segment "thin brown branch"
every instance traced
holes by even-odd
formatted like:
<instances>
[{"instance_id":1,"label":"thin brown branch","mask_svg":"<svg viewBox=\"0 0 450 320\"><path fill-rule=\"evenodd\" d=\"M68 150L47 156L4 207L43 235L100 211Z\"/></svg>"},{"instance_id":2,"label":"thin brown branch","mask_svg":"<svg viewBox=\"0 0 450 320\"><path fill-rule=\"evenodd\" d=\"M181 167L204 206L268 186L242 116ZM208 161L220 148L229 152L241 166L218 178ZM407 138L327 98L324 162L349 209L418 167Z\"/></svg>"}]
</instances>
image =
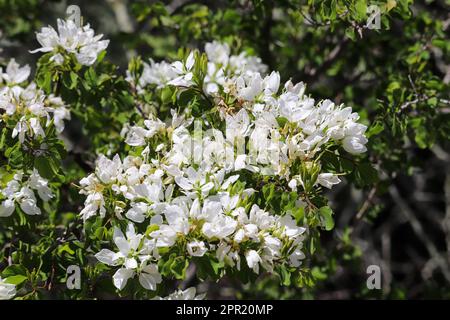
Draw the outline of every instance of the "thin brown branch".
<instances>
[{"instance_id":1,"label":"thin brown branch","mask_svg":"<svg viewBox=\"0 0 450 320\"><path fill-rule=\"evenodd\" d=\"M375 197L377 189L377 186L375 186L371 188L365 201L356 215L356 220L360 220L362 219L364 215L370 207L372 204L374 196Z\"/></svg>"}]
</instances>

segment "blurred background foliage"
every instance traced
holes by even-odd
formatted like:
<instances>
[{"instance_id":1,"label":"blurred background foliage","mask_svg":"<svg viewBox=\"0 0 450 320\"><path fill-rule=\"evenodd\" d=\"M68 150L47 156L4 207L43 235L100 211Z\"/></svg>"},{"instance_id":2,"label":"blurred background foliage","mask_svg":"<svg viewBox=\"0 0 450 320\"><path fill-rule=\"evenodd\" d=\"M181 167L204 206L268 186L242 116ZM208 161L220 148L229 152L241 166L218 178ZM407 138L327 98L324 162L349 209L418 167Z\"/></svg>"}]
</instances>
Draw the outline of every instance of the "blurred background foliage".
<instances>
[{"instance_id":1,"label":"blurred background foliage","mask_svg":"<svg viewBox=\"0 0 450 320\"><path fill-rule=\"evenodd\" d=\"M124 75L129 59L136 55L157 60L175 58L180 47L197 48L212 40L226 41L235 53L243 50L258 55L271 69L279 71L284 80L304 81L308 86L308 92L318 99L328 98L353 107L369 127L368 157L378 170L362 180L357 168L349 178L353 183L342 183L328 194L335 212L336 228L329 232L323 232L315 259L311 264L315 285L300 289L280 286L279 281L264 274L257 282L243 285L230 279L224 279L217 285L207 282L201 284L201 291L207 290L209 298L339 299L358 298L450 298L450 40L450 0L413 1L409 0L372 1L368 0L278 0L152 1L110 0L88 1L0 0L0 63L14 57L18 62L34 65L38 56L27 52L38 47L34 32L48 24L54 25L57 17L64 17L67 5L76 4L81 8L84 21L111 40L107 56ZM368 290L366 284L368 265L380 265L382 276L382 290ZM367 25L370 4L380 8L380 30L370 29Z\"/></svg>"}]
</instances>

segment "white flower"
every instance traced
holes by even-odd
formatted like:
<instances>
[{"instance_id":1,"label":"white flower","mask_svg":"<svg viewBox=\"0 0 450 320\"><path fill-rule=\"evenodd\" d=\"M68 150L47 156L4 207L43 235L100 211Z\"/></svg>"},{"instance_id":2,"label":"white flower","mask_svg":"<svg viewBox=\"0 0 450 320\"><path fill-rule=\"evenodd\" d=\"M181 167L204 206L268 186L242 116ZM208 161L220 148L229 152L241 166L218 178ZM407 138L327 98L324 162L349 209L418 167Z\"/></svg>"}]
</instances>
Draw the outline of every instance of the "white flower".
<instances>
[{"instance_id":1,"label":"white flower","mask_svg":"<svg viewBox=\"0 0 450 320\"><path fill-rule=\"evenodd\" d=\"M242 108L235 116L229 115L226 116L226 139L234 144L236 138L241 139L249 134L250 119L248 113Z\"/></svg>"},{"instance_id":2,"label":"white flower","mask_svg":"<svg viewBox=\"0 0 450 320\"><path fill-rule=\"evenodd\" d=\"M263 262L262 261L261 258L258 253L254 250L250 250L245 253L245 255L248 267L258 274L259 272L259 263Z\"/></svg>"},{"instance_id":3,"label":"white flower","mask_svg":"<svg viewBox=\"0 0 450 320\"><path fill-rule=\"evenodd\" d=\"M237 226L237 222L231 217L220 214L213 218L213 220L204 224L202 228L202 231L207 238L216 238L221 239L226 237L232 234L235 230Z\"/></svg>"},{"instance_id":4,"label":"white flower","mask_svg":"<svg viewBox=\"0 0 450 320\"><path fill-rule=\"evenodd\" d=\"M138 126L134 126L127 129L125 143L126 143L131 146L144 146L146 143L146 138L148 131L148 130Z\"/></svg>"},{"instance_id":5,"label":"white flower","mask_svg":"<svg viewBox=\"0 0 450 320\"><path fill-rule=\"evenodd\" d=\"M98 253L95 256L99 261L108 265L113 266L121 265L121 268L117 270L113 277L113 284L121 291L126 285L127 281L137 273L139 274L139 281L142 286L149 290L156 290L156 285L162 281L161 276L158 271L157 265L148 262L149 257L146 252L152 251L152 248L145 247L140 250L138 250L143 238L142 234L136 234L133 224L131 222L127 227L125 236L120 229L115 226L113 238L114 242L119 249L119 252L114 252L108 249L103 249ZM144 245L148 245L149 241L144 241Z\"/></svg>"},{"instance_id":6,"label":"white flower","mask_svg":"<svg viewBox=\"0 0 450 320\"><path fill-rule=\"evenodd\" d=\"M157 240L156 246L160 247L170 247L174 245L176 241L177 237L177 235L176 230L172 227L168 225L161 225L157 231L154 231L149 235L153 238Z\"/></svg>"},{"instance_id":7,"label":"white flower","mask_svg":"<svg viewBox=\"0 0 450 320\"><path fill-rule=\"evenodd\" d=\"M156 84L158 88L161 88L168 84L171 80L175 79L178 75L175 71L170 64L164 61L156 63L150 58L150 64L144 63L143 73L139 79L139 88L143 88L149 84Z\"/></svg>"},{"instance_id":8,"label":"white flower","mask_svg":"<svg viewBox=\"0 0 450 320\"><path fill-rule=\"evenodd\" d=\"M12 132L12 138L14 138L17 136L19 137L19 141L23 144L25 140L25 134L26 134L28 130L27 126L27 122L25 121L25 117L22 117L17 123L15 127Z\"/></svg>"},{"instance_id":9,"label":"white flower","mask_svg":"<svg viewBox=\"0 0 450 320\"><path fill-rule=\"evenodd\" d=\"M280 84L280 76L279 72L274 71L268 76L264 78L263 82L264 92L267 95L277 94Z\"/></svg>"},{"instance_id":10,"label":"white flower","mask_svg":"<svg viewBox=\"0 0 450 320\"><path fill-rule=\"evenodd\" d=\"M229 60L229 66L236 74L241 75L241 74L246 75L250 75L253 73L265 73L267 69L267 66L263 64L261 58L253 56L248 56L244 51L240 54L231 56Z\"/></svg>"},{"instance_id":11,"label":"white flower","mask_svg":"<svg viewBox=\"0 0 450 320\"><path fill-rule=\"evenodd\" d=\"M322 173L320 174L319 174L317 179L317 183L329 189L331 189L333 185L339 184L341 181L335 174L329 173Z\"/></svg>"},{"instance_id":12,"label":"white flower","mask_svg":"<svg viewBox=\"0 0 450 320\"><path fill-rule=\"evenodd\" d=\"M192 256L196 256L200 257L204 255L207 251L207 249L203 241L192 241L187 244L187 249L188 253Z\"/></svg>"},{"instance_id":13,"label":"white flower","mask_svg":"<svg viewBox=\"0 0 450 320\"><path fill-rule=\"evenodd\" d=\"M162 283L162 278L159 272L156 264L147 264L144 262L140 269L139 275L138 279L140 284L146 289L154 291L157 289L157 284ZM122 290L126 285L129 279L135 277L136 271L132 269L120 268L116 272L113 276L113 281L114 285L117 289Z\"/></svg>"},{"instance_id":14,"label":"white flower","mask_svg":"<svg viewBox=\"0 0 450 320\"><path fill-rule=\"evenodd\" d=\"M126 133L126 138L125 142L129 145L134 146L143 146L146 144L146 140L152 137L162 129L165 128L165 124L158 119L156 120L145 120L144 123L147 129L138 126L134 126L130 127Z\"/></svg>"},{"instance_id":15,"label":"white flower","mask_svg":"<svg viewBox=\"0 0 450 320\"><path fill-rule=\"evenodd\" d=\"M179 176L175 177L175 181L180 188L184 190L186 194L190 194L191 190L198 189L205 195L214 188L214 182L207 182L205 174L199 170L197 171L191 167L190 167L184 171L188 177Z\"/></svg>"},{"instance_id":16,"label":"white flower","mask_svg":"<svg viewBox=\"0 0 450 320\"><path fill-rule=\"evenodd\" d=\"M57 97L50 96L48 100L54 105L58 105L58 107L56 108L51 108L49 111L53 112L53 122L55 126L58 133L60 133L64 130L65 124L64 125L64 120L70 120L71 118L70 111L66 108L65 108L63 103L61 99Z\"/></svg>"},{"instance_id":17,"label":"white flower","mask_svg":"<svg viewBox=\"0 0 450 320\"><path fill-rule=\"evenodd\" d=\"M97 162L96 173L99 178L103 183L108 184L116 181L118 175L122 169L122 164L119 155L116 154L112 160L110 160L106 157L101 154Z\"/></svg>"},{"instance_id":18,"label":"white flower","mask_svg":"<svg viewBox=\"0 0 450 320\"><path fill-rule=\"evenodd\" d=\"M225 65L229 64L228 63L230 51L228 44L224 43L220 43L216 41L213 41L213 42L205 44L205 52L208 58L208 60L214 63Z\"/></svg>"},{"instance_id":19,"label":"white flower","mask_svg":"<svg viewBox=\"0 0 450 320\"><path fill-rule=\"evenodd\" d=\"M297 180L295 179L291 179L289 183L288 184L289 187L294 191L298 190L297 189Z\"/></svg>"},{"instance_id":20,"label":"white flower","mask_svg":"<svg viewBox=\"0 0 450 320\"><path fill-rule=\"evenodd\" d=\"M247 79L242 76L237 78L236 83L237 89L237 93L238 97L244 100L249 101L253 101L256 97L262 93L263 87L263 80L259 73L254 73L251 77Z\"/></svg>"},{"instance_id":21,"label":"white flower","mask_svg":"<svg viewBox=\"0 0 450 320\"><path fill-rule=\"evenodd\" d=\"M157 296L158 297L153 298L153 300L203 300L206 294L201 294L196 296L196 287L192 287L185 290L178 290L169 295L165 297L161 297Z\"/></svg>"},{"instance_id":22,"label":"white flower","mask_svg":"<svg viewBox=\"0 0 450 320\"><path fill-rule=\"evenodd\" d=\"M142 286L147 289L155 291L157 288L157 284L161 283L162 282L162 278L158 270L158 268L156 264L145 264L141 269L141 271L139 277L139 281Z\"/></svg>"},{"instance_id":23,"label":"white flower","mask_svg":"<svg viewBox=\"0 0 450 320\"><path fill-rule=\"evenodd\" d=\"M216 256L220 262L224 262L229 265L229 266L234 267L236 266L237 270L240 270L240 256L239 251L235 251L231 246L226 244L225 242L221 242L218 246L216 252Z\"/></svg>"},{"instance_id":24,"label":"white flower","mask_svg":"<svg viewBox=\"0 0 450 320\"><path fill-rule=\"evenodd\" d=\"M279 239L273 236L266 234L264 237L264 246L265 252L266 254L270 254L270 256L274 258L278 258L279 257L281 253L282 241Z\"/></svg>"},{"instance_id":25,"label":"white flower","mask_svg":"<svg viewBox=\"0 0 450 320\"><path fill-rule=\"evenodd\" d=\"M134 277L135 273L135 271L131 269L121 268L117 270L113 276L113 283L116 288L120 290L121 290L125 287L127 283L130 278Z\"/></svg>"},{"instance_id":26,"label":"white flower","mask_svg":"<svg viewBox=\"0 0 450 320\"><path fill-rule=\"evenodd\" d=\"M185 87L189 87L193 85L193 74L191 70L193 68L195 61L194 52L191 52L188 56L185 62L177 61L171 64L173 71L179 76L168 82L169 85Z\"/></svg>"},{"instance_id":27,"label":"white flower","mask_svg":"<svg viewBox=\"0 0 450 320\"><path fill-rule=\"evenodd\" d=\"M115 253L108 249L103 249L95 255L99 261L108 265L114 266L122 264L128 269L133 269L137 268L138 264L134 255L137 251L139 245L143 236L139 234L136 234L133 224L129 223L127 227L126 236L123 233L119 228L115 227L114 232L113 238L114 242L119 249L119 252Z\"/></svg>"},{"instance_id":28,"label":"white flower","mask_svg":"<svg viewBox=\"0 0 450 320\"><path fill-rule=\"evenodd\" d=\"M80 213L80 214L85 222L87 220L91 217L95 215L99 212L101 217L104 217L106 213L105 202L102 193L98 192L92 192L94 193L89 193L84 203L84 207Z\"/></svg>"},{"instance_id":29,"label":"white flower","mask_svg":"<svg viewBox=\"0 0 450 320\"><path fill-rule=\"evenodd\" d=\"M203 204L202 208L200 208L200 202L198 198L194 200L192 204L189 212L189 216L196 220L207 220L211 219L215 216L222 213L222 203L217 201L213 201L209 199L206 199Z\"/></svg>"},{"instance_id":30,"label":"white flower","mask_svg":"<svg viewBox=\"0 0 450 320\"><path fill-rule=\"evenodd\" d=\"M305 257L304 253L299 249L296 249L289 257L289 262L291 266L295 267L299 267L301 264L301 259L302 261Z\"/></svg>"},{"instance_id":31,"label":"white flower","mask_svg":"<svg viewBox=\"0 0 450 320\"><path fill-rule=\"evenodd\" d=\"M164 224L159 227L159 230L154 231L149 235L157 240L156 246L161 247L169 247L174 245L179 233L186 235L189 230L188 213L181 207L177 205L167 205L164 210L164 215L168 223L169 224Z\"/></svg>"},{"instance_id":32,"label":"white flower","mask_svg":"<svg viewBox=\"0 0 450 320\"><path fill-rule=\"evenodd\" d=\"M149 210L149 206L145 203L141 202L137 203L133 203L130 209L126 212L126 217L131 220L138 223L142 223L145 219L146 218L146 214Z\"/></svg>"},{"instance_id":33,"label":"white flower","mask_svg":"<svg viewBox=\"0 0 450 320\"><path fill-rule=\"evenodd\" d=\"M29 120L30 126L32 129L35 137L45 137L45 133L42 127L38 118L30 118Z\"/></svg>"},{"instance_id":34,"label":"white flower","mask_svg":"<svg viewBox=\"0 0 450 320\"><path fill-rule=\"evenodd\" d=\"M29 183L30 187L38 192L40 198L45 201L48 201L54 197L54 196L51 190L48 186L48 181L40 176L37 170L33 168L33 172L29 179Z\"/></svg>"},{"instance_id":35,"label":"white flower","mask_svg":"<svg viewBox=\"0 0 450 320\"><path fill-rule=\"evenodd\" d=\"M16 294L16 289L15 285L4 282L6 281L0 277L0 300L8 300L13 298Z\"/></svg>"},{"instance_id":36,"label":"white flower","mask_svg":"<svg viewBox=\"0 0 450 320\"><path fill-rule=\"evenodd\" d=\"M289 238L292 239L296 238L303 234L306 230L304 227L299 227L294 219L289 215L284 215L284 216L280 218L279 222L280 226L284 229L283 233Z\"/></svg>"},{"instance_id":37,"label":"white flower","mask_svg":"<svg viewBox=\"0 0 450 320\"><path fill-rule=\"evenodd\" d=\"M18 200L20 207L26 214L31 215L38 215L42 214L40 209L37 205L36 199L34 195L29 189L25 188L23 188L21 192L21 194L22 194Z\"/></svg>"},{"instance_id":38,"label":"white flower","mask_svg":"<svg viewBox=\"0 0 450 320\"><path fill-rule=\"evenodd\" d=\"M5 199L0 205L0 217L6 217L11 216L15 209L14 201L13 199Z\"/></svg>"},{"instance_id":39,"label":"white flower","mask_svg":"<svg viewBox=\"0 0 450 320\"><path fill-rule=\"evenodd\" d=\"M26 80L29 73L29 66L21 67L12 59L7 68L7 73L3 73L0 69L0 84L3 78L11 85L0 89L0 110L3 110L8 116L8 121L3 123L12 130L12 139L17 137L22 145L27 137L30 140L36 140L37 138L46 136L44 126L49 128L53 123L56 128L57 133L61 133L64 128L64 119L70 119L70 112L65 107L63 102L60 98L53 95L46 97L43 91L37 87L35 83L30 83L25 89L17 84Z\"/></svg>"},{"instance_id":40,"label":"white flower","mask_svg":"<svg viewBox=\"0 0 450 320\"><path fill-rule=\"evenodd\" d=\"M205 75L204 82L204 90L207 94L211 95L215 94L219 92L219 86L223 87L226 83L226 79L223 67L221 67L214 63L210 62L208 62L207 67L207 74Z\"/></svg>"},{"instance_id":41,"label":"white flower","mask_svg":"<svg viewBox=\"0 0 450 320\"><path fill-rule=\"evenodd\" d=\"M15 206L15 202L17 202L22 210L29 215L40 215L41 211L37 204L37 200L33 190L36 190L43 201L48 201L54 196L51 190L48 186L48 181L40 176L37 170L34 168L32 173L26 181L22 181L24 175L22 170L15 174L12 180L8 182L6 188L0 191L7 199L0 204L0 217L5 217L9 216L14 212Z\"/></svg>"},{"instance_id":42,"label":"white flower","mask_svg":"<svg viewBox=\"0 0 450 320\"><path fill-rule=\"evenodd\" d=\"M368 150L365 146L365 144L369 141L363 136L350 136L343 139L343 148L348 152L352 154L358 154L363 153Z\"/></svg>"},{"instance_id":43,"label":"white flower","mask_svg":"<svg viewBox=\"0 0 450 320\"><path fill-rule=\"evenodd\" d=\"M134 229L125 236L117 231L114 240L120 252L104 249L96 255L100 261L119 268L113 278L115 286L122 290L129 279L138 275L141 286L153 291L162 280L155 263L176 249L181 251L180 255L195 257L213 256L226 266L221 272L230 267L240 270L242 257L253 272L274 272L281 264L299 268L305 256L302 251L306 228L298 224L289 211L284 215L262 209L256 204L255 189L242 187L249 183L251 175L269 175L270 179L288 187L284 192L295 191L304 185L297 163L317 163L317 168L323 167L320 156L324 148L341 146L349 152L358 153L365 151L367 140L365 136L366 126L358 123L358 115L349 107L334 104L331 100L316 101L305 94L306 85L289 81L281 86L279 73L274 71L269 74L259 58L248 56L244 53L231 57L229 45L213 42L205 45L207 68L202 89L204 94L210 95L225 126L218 126L207 117L202 117L202 125L211 130L205 136L197 132L191 110L184 111L179 115L172 111L173 120L170 125L155 117L145 120L143 126L125 125L121 133L127 144L136 148L122 162L117 155L112 161L101 155L95 173L82 180L82 194L87 194L83 217L99 214L104 217L107 206L120 220L125 215L130 221L129 229L136 223L147 223L151 231L145 235L136 235ZM191 52L185 61L167 62L144 64L144 72L137 84L129 71L127 80L141 93L170 86L188 87L194 85L193 76L196 53ZM315 186L329 188L340 182L339 173L319 173ZM14 113L14 108L0 98L0 108ZM11 184L4 194L15 194L22 187ZM2 211L9 215L11 203L5 202ZM298 209L307 205L299 199L292 210ZM32 114L46 112L37 103ZM167 298L183 297L186 293L178 291ZM188 295L195 297L195 292Z\"/></svg>"},{"instance_id":44,"label":"white flower","mask_svg":"<svg viewBox=\"0 0 450 320\"><path fill-rule=\"evenodd\" d=\"M14 58L12 58L9 62L6 68L6 72L2 74L2 70L0 67L0 84L1 82L2 77L8 85L15 85L20 84L28 79L31 71L29 64L22 67L17 63L16 62Z\"/></svg>"},{"instance_id":45,"label":"white flower","mask_svg":"<svg viewBox=\"0 0 450 320\"><path fill-rule=\"evenodd\" d=\"M59 64L63 63L63 56L57 51L61 48L67 52L74 54L78 62L82 65L90 66L96 61L100 52L106 49L109 43L109 40L100 40L104 35L94 35L94 31L90 28L89 24L79 28L74 21L70 20L65 21L58 18L57 23L58 33L52 26L42 28L41 32L37 33L37 39L42 47L30 52L32 53L41 52L55 52L51 59L51 60Z\"/></svg>"}]
</instances>

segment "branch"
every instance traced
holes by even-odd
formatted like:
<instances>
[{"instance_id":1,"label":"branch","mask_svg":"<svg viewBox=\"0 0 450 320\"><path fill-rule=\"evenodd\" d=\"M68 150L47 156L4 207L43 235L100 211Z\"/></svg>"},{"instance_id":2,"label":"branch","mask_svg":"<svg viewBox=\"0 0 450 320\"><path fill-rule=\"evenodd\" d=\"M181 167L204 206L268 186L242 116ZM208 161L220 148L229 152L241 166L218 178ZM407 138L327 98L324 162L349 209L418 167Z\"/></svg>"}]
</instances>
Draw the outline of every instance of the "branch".
<instances>
[{"instance_id":1,"label":"branch","mask_svg":"<svg viewBox=\"0 0 450 320\"><path fill-rule=\"evenodd\" d=\"M401 197L396 186L392 184L389 188L389 192L394 201L400 208L401 212L410 224L414 232L423 243L427 250L430 256L435 262L439 267L446 280L450 283L450 269L447 260L443 258L439 252L434 244L425 232L420 222L415 215L413 211L409 206L405 200Z\"/></svg>"},{"instance_id":2,"label":"branch","mask_svg":"<svg viewBox=\"0 0 450 320\"><path fill-rule=\"evenodd\" d=\"M374 196L375 197L377 189L377 186L374 186L369 192L369 193L365 201L360 209L356 215L356 220L361 220L364 215L366 212L370 207L372 204Z\"/></svg>"}]
</instances>

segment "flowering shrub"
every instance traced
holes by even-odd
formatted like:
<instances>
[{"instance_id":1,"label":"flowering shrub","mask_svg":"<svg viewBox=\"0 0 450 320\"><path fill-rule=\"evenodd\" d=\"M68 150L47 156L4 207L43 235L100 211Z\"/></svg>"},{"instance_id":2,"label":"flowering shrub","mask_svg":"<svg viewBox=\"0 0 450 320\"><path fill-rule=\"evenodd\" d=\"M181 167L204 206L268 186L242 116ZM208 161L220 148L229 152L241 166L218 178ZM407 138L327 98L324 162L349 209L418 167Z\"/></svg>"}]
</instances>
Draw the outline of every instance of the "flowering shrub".
<instances>
[{"instance_id":1,"label":"flowering shrub","mask_svg":"<svg viewBox=\"0 0 450 320\"><path fill-rule=\"evenodd\" d=\"M7 267L0 282L0 298L25 297L39 297L59 284L61 296L95 297L94 285L104 286L102 294L144 298L152 298L169 293L172 279L185 280L189 267L200 281L225 277L236 278L245 283L264 273L276 274L283 285L312 286L310 257L314 254L320 233L334 228L333 213L323 191L341 182L340 177L349 174L361 176L374 174L368 162L350 162L367 150L366 126L358 122L359 116L350 107L327 100L317 101L307 94L306 83L282 82L279 72L268 70L259 58L245 52L233 52L228 44L214 41L206 44L203 50L180 50L179 61L159 61L132 58L125 76L104 58L109 41L103 40L87 25L82 27L69 20L58 20L58 31L48 26L37 33L37 40L43 47L30 52L42 52L34 78L29 80L31 69L28 65L20 67L13 58L4 71L0 71L1 149L2 155L0 220L6 236L13 240ZM64 289L65 269L69 264L82 267L84 280L79 294ZM67 136L83 137L97 155L97 159L84 159ZM195 288L173 292L167 299L197 298ZM73 132L65 132L65 123L76 121ZM25 249L15 251L16 242Z\"/></svg>"}]
</instances>

